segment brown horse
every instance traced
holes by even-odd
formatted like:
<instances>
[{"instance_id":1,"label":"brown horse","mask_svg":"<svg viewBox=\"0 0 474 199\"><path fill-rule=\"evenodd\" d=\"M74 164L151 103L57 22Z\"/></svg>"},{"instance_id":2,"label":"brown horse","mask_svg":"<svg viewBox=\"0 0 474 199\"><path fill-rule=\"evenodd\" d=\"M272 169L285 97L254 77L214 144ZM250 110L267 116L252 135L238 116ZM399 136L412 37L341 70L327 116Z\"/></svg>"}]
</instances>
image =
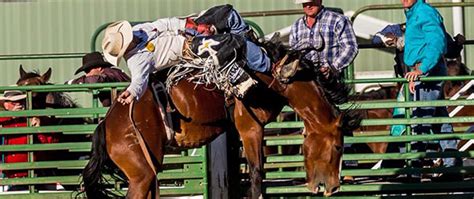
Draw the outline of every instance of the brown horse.
<instances>
[{"instance_id":1,"label":"brown horse","mask_svg":"<svg viewBox=\"0 0 474 199\"><path fill-rule=\"evenodd\" d=\"M309 191L317 193L321 184L325 185L324 195L329 196L338 191L340 185L339 178L340 163L342 152L342 132L350 130L358 126L360 120L350 112L341 113L327 100L347 100L348 89L342 89L345 85L340 81L329 81L316 83L314 73L300 71L292 82L285 84L275 81L271 75L260 73L254 74L261 84L243 100L235 100L235 107L233 111L234 123L241 137L244 149L250 168L251 188L250 192L252 199L261 196L261 189L263 166L263 157L262 150L264 125L272 121L280 112L284 105L289 104L303 120L305 127L305 138L303 146ZM83 180L86 193L89 198L107 198L111 193L104 189L104 180L102 176L102 168L115 173L114 167L118 167L125 175L129 183L127 198L146 198L159 197L154 170L162 169L164 150L167 140L163 119L158 112L159 108L150 90L147 90L143 97L132 108L115 102L109 110L105 119L97 128L93 137L93 149L92 156L83 173ZM177 146L186 148L193 147L198 147L208 143L225 130L232 126L232 122L228 119L224 96L219 92L210 90L204 86L181 80L171 88L169 94L179 116L178 128L174 129L176 133L171 144ZM151 154L155 169L149 166L142 150L138 144L134 129L141 133ZM273 60L278 60L286 53L286 49L269 47ZM324 86L326 90L322 90L320 86Z\"/></svg>"},{"instance_id":2,"label":"brown horse","mask_svg":"<svg viewBox=\"0 0 474 199\"><path fill-rule=\"evenodd\" d=\"M351 100L363 101L366 100L381 100L396 99L400 85L380 85L379 89L366 92L359 93L355 95L350 96ZM362 112L362 117L365 119L387 118L391 118L393 110L391 109L369 109ZM374 143L367 143L367 145L373 153L385 153L389 144L385 142L376 142ZM379 126L364 126L354 131L360 133L374 131L379 131L390 130L390 126L381 125ZM362 148L367 148L361 146L362 144L352 146L354 147L353 152L367 152Z\"/></svg>"},{"instance_id":3,"label":"brown horse","mask_svg":"<svg viewBox=\"0 0 474 199\"><path fill-rule=\"evenodd\" d=\"M62 108L78 108L78 105L72 100L70 96L62 92L33 92L32 97L32 109ZM48 83L52 73L52 69L50 68L42 75L37 71L30 72L26 72L20 64L19 71L20 77L16 84L19 86L38 85L51 85L51 83ZM53 116L44 116L40 117L36 125L41 126L58 125L83 124L87 122L87 119L81 118L61 118ZM67 135L56 133L48 135L54 138L60 142L68 142L89 141L90 139L83 135ZM83 156L79 153L72 153L74 154L64 152L61 156L56 157L61 158L76 159L80 156Z\"/></svg>"},{"instance_id":4,"label":"brown horse","mask_svg":"<svg viewBox=\"0 0 474 199\"><path fill-rule=\"evenodd\" d=\"M447 62L448 74L450 76L463 76L471 74L471 70L465 65L456 60ZM464 87L471 80L467 80L463 81L445 81L444 92L447 97L451 97ZM465 106L454 116L472 116L474 112L474 106ZM455 127L469 127L474 126L474 123L453 123L452 125ZM465 92L461 94L461 98L465 98L472 94L474 89L472 87ZM461 140L458 145L458 149L462 148L467 141ZM453 107L448 107L449 112L453 111L457 107L455 106ZM468 149L473 149L474 147L472 146ZM467 133L472 133L471 131Z\"/></svg>"}]
</instances>

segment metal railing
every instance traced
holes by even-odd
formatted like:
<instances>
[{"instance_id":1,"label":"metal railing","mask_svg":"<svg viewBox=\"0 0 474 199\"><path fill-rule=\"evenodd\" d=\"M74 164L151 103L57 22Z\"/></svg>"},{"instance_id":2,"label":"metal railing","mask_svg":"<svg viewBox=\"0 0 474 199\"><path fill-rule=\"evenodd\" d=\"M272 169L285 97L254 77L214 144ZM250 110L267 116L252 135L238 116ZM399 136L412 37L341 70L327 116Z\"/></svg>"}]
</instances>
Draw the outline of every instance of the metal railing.
<instances>
[{"instance_id":1,"label":"metal railing","mask_svg":"<svg viewBox=\"0 0 474 199\"><path fill-rule=\"evenodd\" d=\"M50 190L46 192L37 189L38 185L51 184L71 185L76 189L80 188L78 184L80 180L79 175L49 176L36 177L36 171L41 170L51 170L64 171L79 170L83 169L88 160L68 160L40 161L38 162L33 160L34 153L48 151L66 151L71 154L80 153L88 153L91 149L91 142L83 142L40 144L32 142L33 136L39 133L60 133L63 135L79 135L92 134L97 124L79 124L75 125L60 125L33 127L0 128L0 136L23 135L28 136L30 141L26 144L18 145L0 145L0 153L19 152L27 152L30 158L28 162L14 163L4 163L0 164L0 171L6 171L27 170L30 174L25 178L0 179L0 186L11 185L17 186L22 185L28 186L30 190L19 192L6 192L0 193L0 198L11 197L48 198L55 197L66 198L77 192L70 189L58 192ZM207 179L207 150L205 146L192 152L193 156L190 151L183 151L179 154L165 156L164 163L167 168L158 174L159 180L166 182L161 186L160 195L203 195L206 199L208 194ZM31 110L32 98L32 94L38 92L88 92L97 93L101 91L111 91L124 89L129 83L107 83L101 84L59 85L29 86L4 86L0 87L0 91L11 90L21 90L27 93L27 104L29 104L28 110L18 111L0 111L0 117L26 117L43 116L66 117L79 117L98 118L104 116L108 108L98 107L98 103L93 103L95 107L87 108L43 109ZM120 182L116 182L110 179L115 192L125 193L124 186ZM93 95L93 100L97 101L97 95Z\"/></svg>"},{"instance_id":2,"label":"metal railing","mask_svg":"<svg viewBox=\"0 0 474 199\"><path fill-rule=\"evenodd\" d=\"M351 18L352 23L356 18L357 16L364 12L372 10L384 10L399 9L403 9L403 5L401 4L377 4L375 5L368 5L358 9L354 13ZM436 2L434 3L429 3L431 6L436 7L467 7L474 6L474 2Z\"/></svg>"}]
</instances>

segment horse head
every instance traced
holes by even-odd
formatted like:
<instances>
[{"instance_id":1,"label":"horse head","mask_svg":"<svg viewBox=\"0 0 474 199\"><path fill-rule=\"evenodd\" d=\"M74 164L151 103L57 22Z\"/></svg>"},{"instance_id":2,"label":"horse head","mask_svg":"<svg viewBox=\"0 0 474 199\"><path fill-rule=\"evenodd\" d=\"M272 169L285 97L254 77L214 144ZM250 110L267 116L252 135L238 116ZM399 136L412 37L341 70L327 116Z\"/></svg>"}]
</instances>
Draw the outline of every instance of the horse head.
<instances>
[{"instance_id":1,"label":"horse head","mask_svg":"<svg viewBox=\"0 0 474 199\"><path fill-rule=\"evenodd\" d=\"M288 63L297 61L296 71L289 82L281 82L267 74L256 73L255 74L264 86L269 88L284 98L284 99L303 120L305 128L304 133L305 137L303 145L304 160L307 174L308 189L314 193L318 193L320 184L324 184L326 189L324 195L329 196L338 191L340 184L340 167L343 148L343 135L355 129L359 126L361 119L360 114L353 109L342 111L337 108L337 105L348 102L350 87L346 85L341 76L333 70L327 79L319 72L319 68L311 62L303 58L309 50L300 51L277 50L276 56ZM271 46L273 42L269 42L265 45ZM281 60L277 60L274 62L281 62Z\"/></svg>"},{"instance_id":2,"label":"horse head","mask_svg":"<svg viewBox=\"0 0 474 199\"><path fill-rule=\"evenodd\" d=\"M35 92L32 94L33 100L33 109L40 109L48 107L51 108L73 108L77 106L71 98L67 95L61 92ZM52 69L50 68L44 73L41 75L38 71L26 72L23 68L21 64L19 68L20 77L18 81L16 82L17 86L45 85L49 85L48 81L49 81L52 73Z\"/></svg>"}]
</instances>

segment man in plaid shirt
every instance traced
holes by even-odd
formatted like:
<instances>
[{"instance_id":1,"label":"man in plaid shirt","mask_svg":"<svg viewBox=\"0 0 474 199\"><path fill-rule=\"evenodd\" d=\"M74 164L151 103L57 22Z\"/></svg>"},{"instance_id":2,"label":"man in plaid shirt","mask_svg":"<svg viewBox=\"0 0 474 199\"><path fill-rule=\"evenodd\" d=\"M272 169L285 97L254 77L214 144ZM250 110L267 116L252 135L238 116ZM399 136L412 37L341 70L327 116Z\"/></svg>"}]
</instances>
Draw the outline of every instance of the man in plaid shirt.
<instances>
[{"instance_id":1,"label":"man in plaid shirt","mask_svg":"<svg viewBox=\"0 0 474 199\"><path fill-rule=\"evenodd\" d=\"M302 4L305 15L297 20L292 26L289 41L290 45L293 50L301 50L311 48L315 49L308 53L305 58L320 66L320 71L327 79L330 67L339 73L349 65L354 59L358 52L358 48L354 31L348 18L338 13L326 9L322 4L322 0L295 0L295 4Z\"/></svg>"}]
</instances>

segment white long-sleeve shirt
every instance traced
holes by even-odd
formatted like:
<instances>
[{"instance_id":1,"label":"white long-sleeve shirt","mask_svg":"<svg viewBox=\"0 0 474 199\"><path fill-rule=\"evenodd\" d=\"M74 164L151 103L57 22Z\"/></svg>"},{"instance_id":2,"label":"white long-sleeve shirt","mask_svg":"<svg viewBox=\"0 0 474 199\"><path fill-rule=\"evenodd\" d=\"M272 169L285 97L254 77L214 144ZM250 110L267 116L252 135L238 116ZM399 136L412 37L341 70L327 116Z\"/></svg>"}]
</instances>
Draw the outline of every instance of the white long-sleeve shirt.
<instances>
[{"instance_id":1,"label":"white long-sleeve shirt","mask_svg":"<svg viewBox=\"0 0 474 199\"><path fill-rule=\"evenodd\" d=\"M148 83L148 78L149 74L156 70L160 70L174 65L179 62L179 60L182 54L185 38L179 34L179 31L184 31L186 22L185 19L171 18L163 18L150 23L144 23L136 25L132 28L134 37L138 37L141 41L136 47L124 55L129 69L131 73L131 83L127 90L138 100L144 93Z\"/></svg>"}]
</instances>

